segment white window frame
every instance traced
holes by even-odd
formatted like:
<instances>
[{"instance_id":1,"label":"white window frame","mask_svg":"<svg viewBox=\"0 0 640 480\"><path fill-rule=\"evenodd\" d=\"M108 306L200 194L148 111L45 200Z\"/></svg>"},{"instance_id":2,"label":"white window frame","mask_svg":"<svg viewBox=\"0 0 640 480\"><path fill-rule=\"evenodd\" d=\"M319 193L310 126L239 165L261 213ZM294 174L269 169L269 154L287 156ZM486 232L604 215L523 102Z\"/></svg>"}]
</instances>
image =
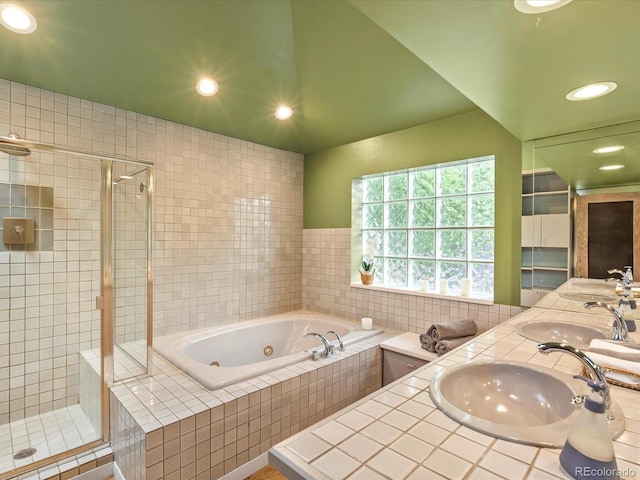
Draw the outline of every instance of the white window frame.
<instances>
[{"instance_id":1,"label":"white window frame","mask_svg":"<svg viewBox=\"0 0 640 480\"><path fill-rule=\"evenodd\" d=\"M375 251L375 264L384 267L376 269L376 278L374 284L365 288L408 291L431 296L436 295L440 296L470 298L493 302L495 280L495 157L491 155L482 157L443 163L414 168L369 175L353 179L352 184L352 218L351 277L352 285L357 286L361 284L359 272L363 258L367 255L367 247L363 241L363 231L379 231L384 239L387 231L406 231L407 242L406 255L389 255L384 251ZM466 201L466 224L454 227L442 226L436 217L435 225L427 227L410 227L409 205L417 199L408 192L405 199L390 201L387 197L387 180L384 180L384 197L381 201L367 202L364 196L365 182L370 179L383 178L406 174L409 185L409 174L430 170L435 171L436 181L436 190L434 195L425 198L434 199L437 218L439 200L454 197L464 197ZM472 171L470 167L475 163L493 161L493 189L480 192L469 191L471 183L467 177L466 192L449 195L440 194L439 181L440 177L439 170L454 166L467 165L466 173ZM411 256L410 243L411 231L426 230L433 231L437 240L443 232L454 230L464 230L467 241L464 260L460 257L449 260L440 256L437 244L433 258ZM494 208L492 225L471 226L469 210L470 199L480 195L492 195ZM484 259L480 260L471 258L470 230L491 230L493 237L491 260ZM407 266L406 283L389 283L384 277L384 269L392 259L406 260ZM390 227L386 224L387 218L387 206L391 203L403 203L407 204L407 225L402 227ZM364 228L363 212L366 205L375 204L380 204L385 212L383 224L380 228ZM468 292L462 290L467 288L463 279L471 278L470 265L483 265L490 266L485 273L490 272L491 282L486 281L478 288L474 288L473 278ZM421 260L434 262L436 267L435 274L429 278L412 279L411 262ZM447 261L464 263L465 276L452 278L441 272L441 263ZM446 290L441 290L441 280L446 280ZM490 282L490 291L487 290Z\"/></svg>"}]
</instances>

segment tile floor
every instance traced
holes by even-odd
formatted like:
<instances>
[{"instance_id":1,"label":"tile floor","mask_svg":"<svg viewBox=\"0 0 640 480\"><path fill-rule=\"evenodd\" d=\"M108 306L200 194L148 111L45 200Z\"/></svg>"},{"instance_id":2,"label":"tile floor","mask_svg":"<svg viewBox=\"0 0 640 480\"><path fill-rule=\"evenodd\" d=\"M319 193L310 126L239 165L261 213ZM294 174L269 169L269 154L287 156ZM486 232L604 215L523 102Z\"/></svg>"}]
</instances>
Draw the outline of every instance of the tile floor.
<instances>
[{"instance_id":1,"label":"tile floor","mask_svg":"<svg viewBox=\"0 0 640 480\"><path fill-rule=\"evenodd\" d=\"M0 475L9 471L80 446L96 440L100 438L100 432L96 432L90 421L79 405L74 405L0 426ZM25 458L16 460L14 456L17 452L27 448L35 448L36 452L32 455Z\"/></svg>"}]
</instances>

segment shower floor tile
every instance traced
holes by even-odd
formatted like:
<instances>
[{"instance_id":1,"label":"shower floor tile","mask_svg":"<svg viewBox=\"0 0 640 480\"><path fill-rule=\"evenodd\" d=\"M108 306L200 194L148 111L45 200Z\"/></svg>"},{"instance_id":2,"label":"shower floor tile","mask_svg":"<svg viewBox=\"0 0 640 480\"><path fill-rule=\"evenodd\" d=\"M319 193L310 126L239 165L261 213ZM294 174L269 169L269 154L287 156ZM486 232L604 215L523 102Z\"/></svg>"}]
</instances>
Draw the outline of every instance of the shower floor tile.
<instances>
[{"instance_id":1,"label":"shower floor tile","mask_svg":"<svg viewBox=\"0 0 640 480\"><path fill-rule=\"evenodd\" d=\"M96 440L100 438L99 432L96 432L89 419L79 405L75 405L21 420L16 421L0 426L0 475L12 470L83 445ZM15 459L14 455L21 451L32 447L36 450L34 454L21 459Z\"/></svg>"}]
</instances>

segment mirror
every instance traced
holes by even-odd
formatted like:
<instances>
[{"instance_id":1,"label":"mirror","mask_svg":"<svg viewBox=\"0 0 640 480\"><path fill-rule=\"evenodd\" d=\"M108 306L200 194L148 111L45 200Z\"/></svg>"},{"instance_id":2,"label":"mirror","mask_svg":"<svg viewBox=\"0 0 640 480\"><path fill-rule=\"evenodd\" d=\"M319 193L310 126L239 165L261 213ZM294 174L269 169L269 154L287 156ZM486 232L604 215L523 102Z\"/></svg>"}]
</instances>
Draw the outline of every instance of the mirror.
<instances>
[{"instance_id":1,"label":"mirror","mask_svg":"<svg viewBox=\"0 0 640 480\"><path fill-rule=\"evenodd\" d=\"M549 138L534 141L534 156L533 160L535 169L547 168L556 172L579 196L594 193L608 193L626 191L638 191L640 183L640 122L632 122L624 124ZM620 150L598 153L599 149L609 148L617 146L624 147ZM601 167L624 165L624 168L612 170L601 170Z\"/></svg>"},{"instance_id":2,"label":"mirror","mask_svg":"<svg viewBox=\"0 0 640 480\"><path fill-rule=\"evenodd\" d=\"M617 125L536 140L525 144L523 151L523 190L521 300L522 305L532 305L571 276L597 278L605 278L607 268L619 268L632 263L635 272L640 272L640 122L630 122ZM597 224L593 219L602 219L604 212L621 210L616 206L623 206L624 215L621 219ZM622 237L631 238L626 256L621 254ZM610 233L608 239L596 241L594 232ZM625 147L600 153L598 149L615 146ZM600 169L612 165L625 165L618 169Z\"/></svg>"}]
</instances>

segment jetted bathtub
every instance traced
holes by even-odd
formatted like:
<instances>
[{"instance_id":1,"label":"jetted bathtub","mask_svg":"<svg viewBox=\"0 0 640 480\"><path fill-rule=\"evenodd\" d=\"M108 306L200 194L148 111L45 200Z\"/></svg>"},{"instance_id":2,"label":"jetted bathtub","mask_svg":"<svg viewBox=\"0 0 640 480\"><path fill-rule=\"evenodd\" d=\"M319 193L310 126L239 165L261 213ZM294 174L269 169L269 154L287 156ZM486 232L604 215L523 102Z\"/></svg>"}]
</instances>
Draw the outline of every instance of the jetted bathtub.
<instances>
[{"instance_id":1,"label":"jetted bathtub","mask_svg":"<svg viewBox=\"0 0 640 480\"><path fill-rule=\"evenodd\" d=\"M347 351L350 344L381 333L382 329L362 330L359 324L338 317L303 311L265 317L222 327L212 327L154 338L154 350L171 363L210 390L214 390L299 362L311 359L313 352L325 350L321 340L315 337L303 337L304 333L314 332L324 335L331 344L338 346L336 336L327 334L331 329L339 334Z\"/></svg>"}]
</instances>

